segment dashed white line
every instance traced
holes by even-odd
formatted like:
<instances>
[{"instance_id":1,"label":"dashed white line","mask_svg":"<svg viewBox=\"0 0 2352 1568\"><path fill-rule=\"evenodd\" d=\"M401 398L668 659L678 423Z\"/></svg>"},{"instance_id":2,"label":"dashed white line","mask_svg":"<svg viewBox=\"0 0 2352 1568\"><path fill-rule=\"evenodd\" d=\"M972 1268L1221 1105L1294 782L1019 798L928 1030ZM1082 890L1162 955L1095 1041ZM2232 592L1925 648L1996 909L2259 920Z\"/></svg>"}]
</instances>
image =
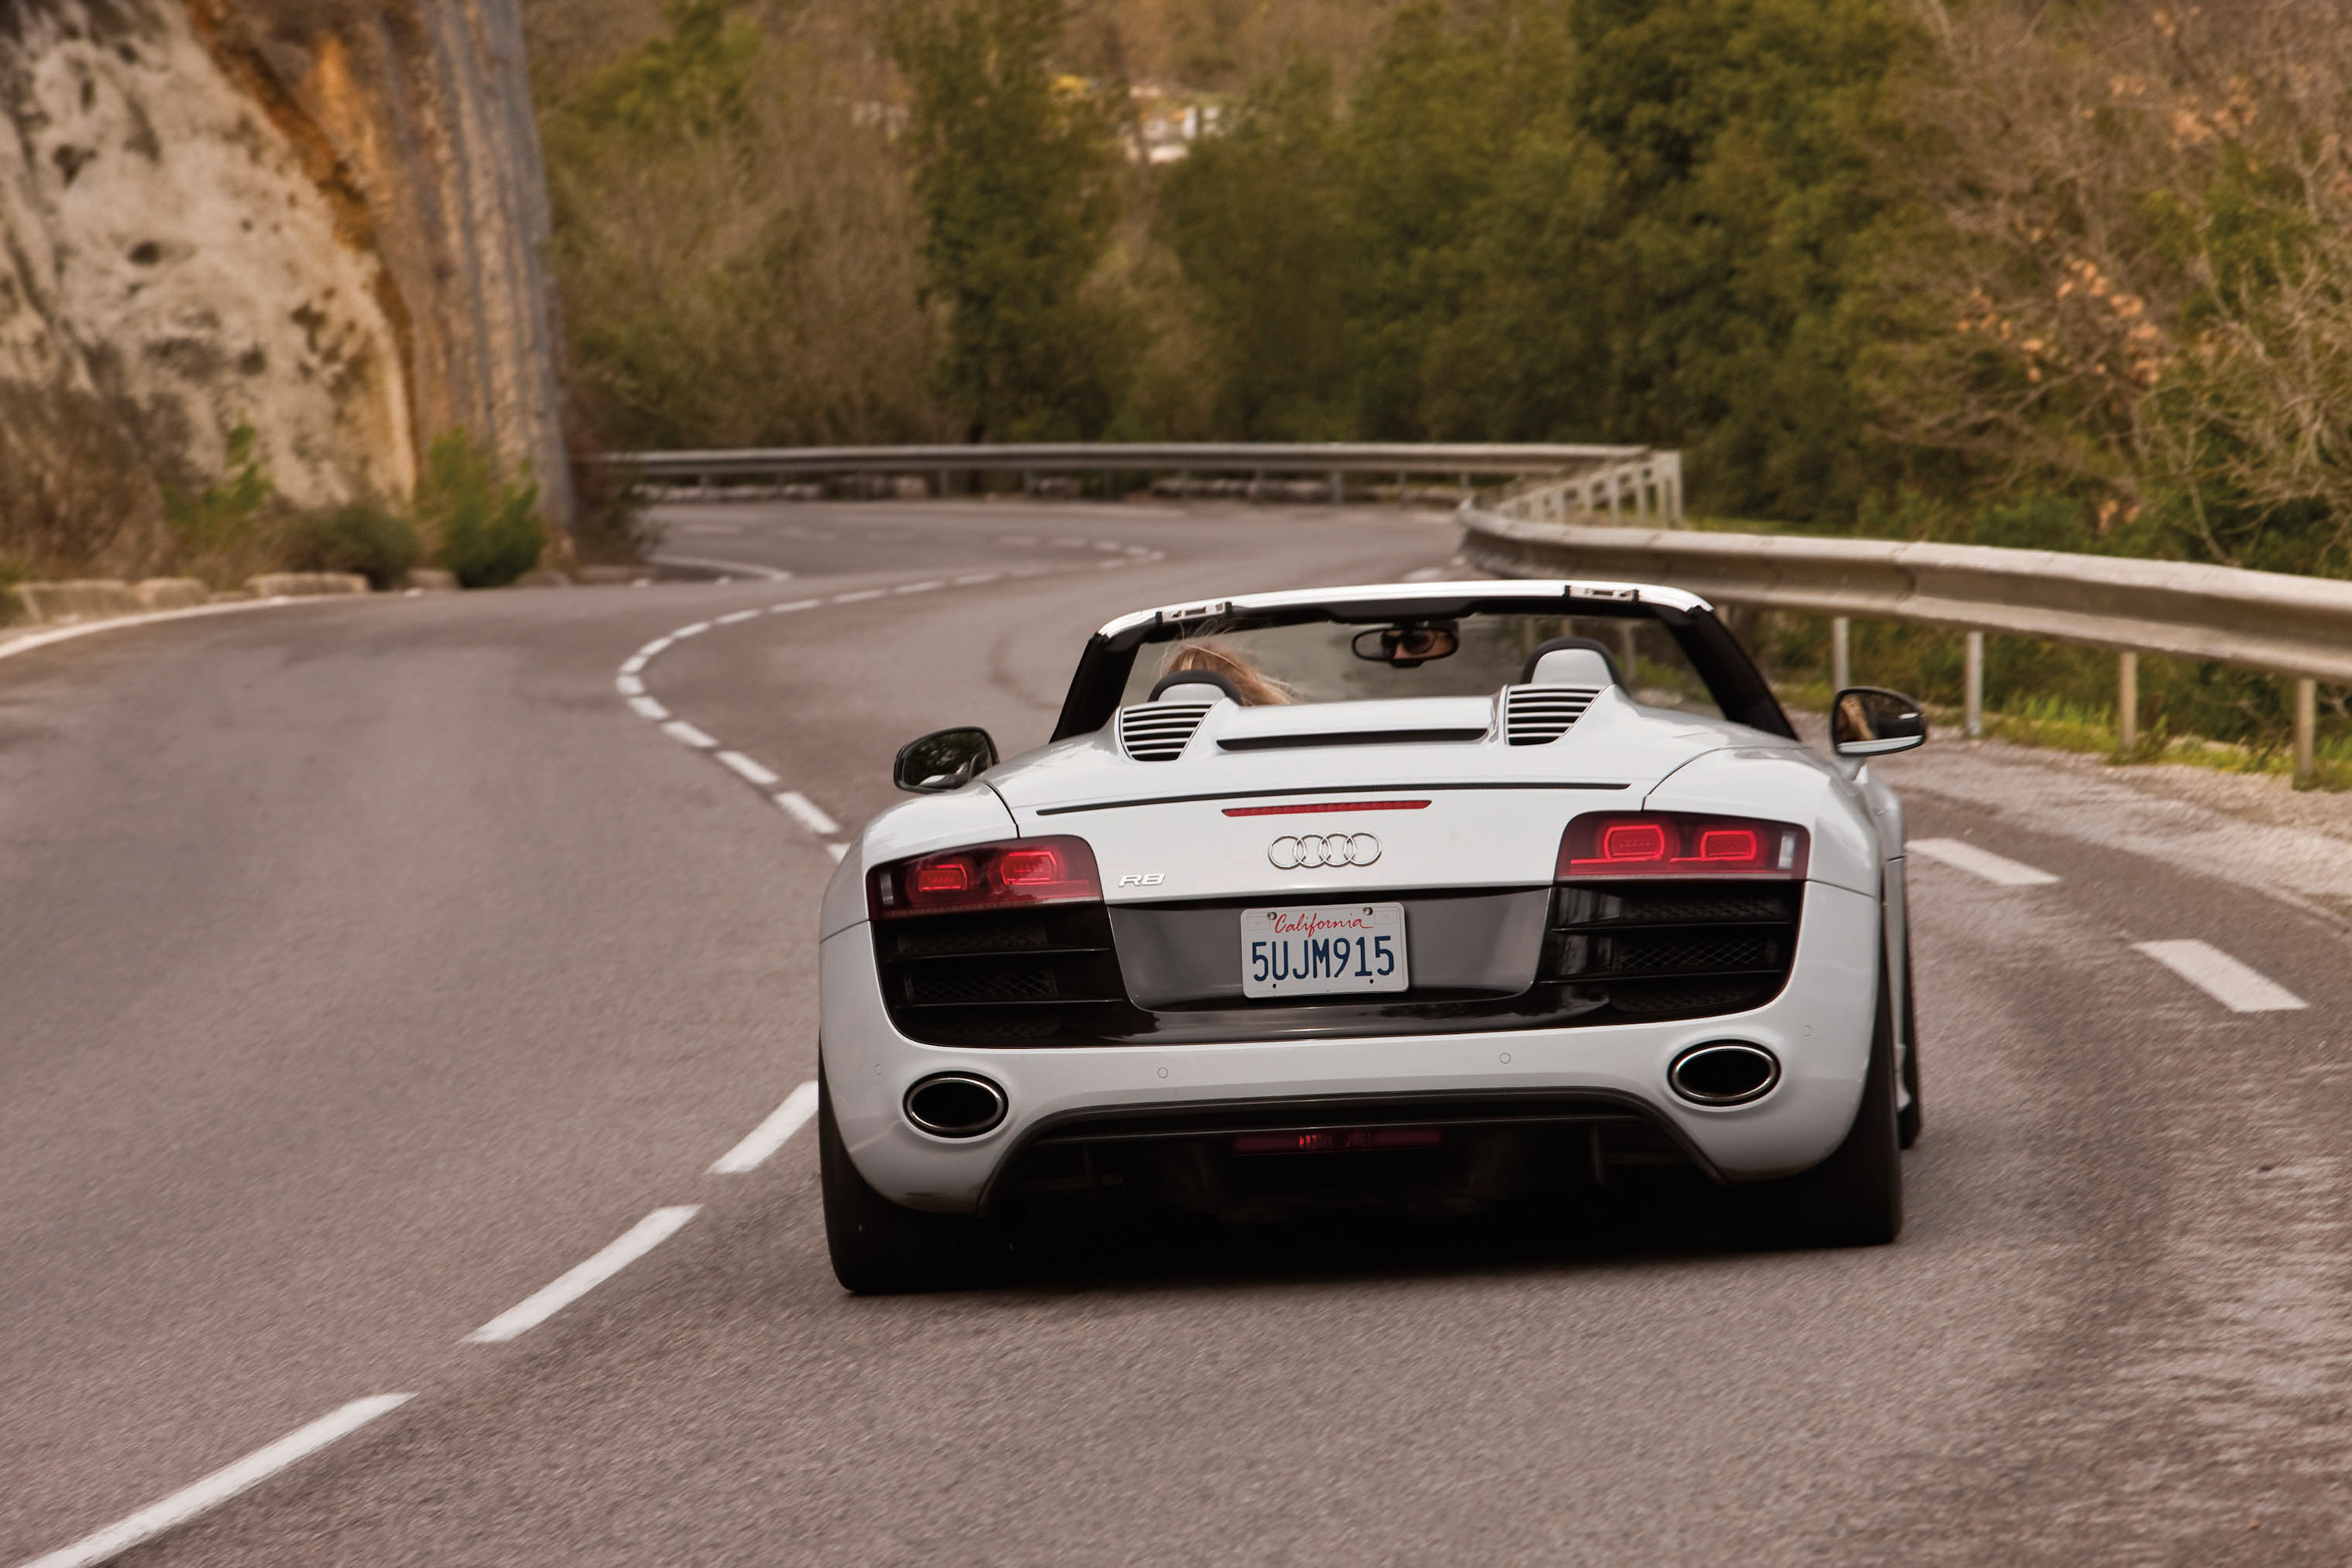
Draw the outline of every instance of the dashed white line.
<instances>
[{"instance_id":1,"label":"dashed white line","mask_svg":"<svg viewBox=\"0 0 2352 1568\"><path fill-rule=\"evenodd\" d=\"M2201 941L2183 940L2134 943L2137 950L2159 963L2235 1013L2248 1013L2305 1009L2306 1002L2240 961Z\"/></svg>"},{"instance_id":2,"label":"dashed white line","mask_svg":"<svg viewBox=\"0 0 2352 1568\"><path fill-rule=\"evenodd\" d=\"M774 796L775 803L815 836L829 837L840 831L838 823L798 791L782 791Z\"/></svg>"},{"instance_id":3,"label":"dashed white line","mask_svg":"<svg viewBox=\"0 0 2352 1568\"><path fill-rule=\"evenodd\" d=\"M698 1212L698 1204L657 1208L614 1241L520 1303L489 1321L466 1337L466 1342L492 1343L511 1341L568 1306L675 1234Z\"/></svg>"},{"instance_id":4,"label":"dashed white line","mask_svg":"<svg viewBox=\"0 0 2352 1568\"><path fill-rule=\"evenodd\" d=\"M667 636L656 639L644 646L638 652L637 657L640 661L649 660L667 650L672 644L673 639Z\"/></svg>"},{"instance_id":5,"label":"dashed white line","mask_svg":"<svg viewBox=\"0 0 2352 1568\"><path fill-rule=\"evenodd\" d=\"M831 602L836 604L847 604L883 597L887 591L883 589L872 589L838 594L833 596Z\"/></svg>"},{"instance_id":6,"label":"dashed white line","mask_svg":"<svg viewBox=\"0 0 2352 1568\"><path fill-rule=\"evenodd\" d=\"M809 598L776 605L769 607L768 613L772 615L792 613L817 607L823 604L823 599Z\"/></svg>"},{"instance_id":7,"label":"dashed white line","mask_svg":"<svg viewBox=\"0 0 2352 1568\"><path fill-rule=\"evenodd\" d=\"M639 674L649 661L646 656L640 654L633 656L620 666L619 674L634 676Z\"/></svg>"},{"instance_id":8,"label":"dashed white line","mask_svg":"<svg viewBox=\"0 0 2352 1568\"><path fill-rule=\"evenodd\" d=\"M813 1080L797 1086L776 1110L709 1167L709 1174L746 1173L757 1168L794 1135L815 1115L818 1105L818 1085Z\"/></svg>"},{"instance_id":9,"label":"dashed white line","mask_svg":"<svg viewBox=\"0 0 2352 1568\"><path fill-rule=\"evenodd\" d=\"M981 585L997 581L1000 574L992 572L956 577L952 581L954 585L960 586Z\"/></svg>"},{"instance_id":10,"label":"dashed white line","mask_svg":"<svg viewBox=\"0 0 2352 1568\"><path fill-rule=\"evenodd\" d=\"M1944 838L1910 839L1908 849L2001 886L2013 887L2053 884L2061 880L2057 876L1958 840Z\"/></svg>"},{"instance_id":11,"label":"dashed white line","mask_svg":"<svg viewBox=\"0 0 2352 1568\"><path fill-rule=\"evenodd\" d=\"M356 1400L238 1459L198 1481L70 1545L27 1562L21 1568L93 1568L214 1508L404 1404L415 1395L401 1392Z\"/></svg>"},{"instance_id":12,"label":"dashed white line","mask_svg":"<svg viewBox=\"0 0 2352 1568\"><path fill-rule=\"evenodd\" d=\"M707 621L695 623L677 629L669 635L673 640L681 640L700 635L710 629L711 623Z\"/></svg>"},{"instance_id":13,"label":"dashed white line","mask_svg":"<svg viewBox=\"0 0 2352 1568\"><path fill-rule=\"evenodd\" d=\"M943 588L946 584L942 580L929 580L898 586L891 591L898 595L908 595L934 591Z\"/></svg>"},{"instance_id":14,"label":"dashed white line","mask_svg":"<svg viewBox=\"0 0 2352 1568\"><path fill-rule=\"evenodd\" d=\"M660 702L649 696L639 695L629 698L628 704L631 709L642 717L657 723L668 720L668 711Z\"/></svg>"},{"instance_id":15,"label":"dashed white line","mask_svg":"<svg viewBox=\"0 0 2352 1568\"><path fill-rule=\"evenodd\" d=\"M665 733L685 744L698 749L708 750L714 749L719 745L718 740L686 721L672 721L660 726Z\"/></svg>"},{"instance_id":16,"label":"dashed white line","mask_svg":"<svg viewBox=\"0 0 2352 1568\"><path fill-rule=\"evenodd\" d=\"M645 688L639 677L634 674L625 673L615 677L615 689L625 697L636 697L645 695Z\"/></svg>"},{"instance_id":17,"label":"dashed white line","mask_svg":"<svg viewBox=\"0 0 2352 1568\"><path fill-rule=\"evenodd\" d=\"M730 750L717 752L715 760L756 786L770 788L782 782L780 776L758 762L738 752Z\"/></svg>"},{"instance_id":18,"label":"dashed white line","mask_svg":"<svg viewBox=\"0 0 2352 1568\"><path fill-rule=\"evenodd\" d=\"M739 624L757 617L764 612L757 608L744 610L717 617L714 624L718 626L726 626Z\"/></svg>"},{"instance_id":19,"label":"dashed white line","mask_svg":"<svg viewBox=\"0 0 2352 1568\"><path fill-rule=\"evenodd\" d=\"M835 842L826 844L825 847L832 859L837 864L845 859L849 850L850 846L845 843Z\"/></svg>"}]
</instances>

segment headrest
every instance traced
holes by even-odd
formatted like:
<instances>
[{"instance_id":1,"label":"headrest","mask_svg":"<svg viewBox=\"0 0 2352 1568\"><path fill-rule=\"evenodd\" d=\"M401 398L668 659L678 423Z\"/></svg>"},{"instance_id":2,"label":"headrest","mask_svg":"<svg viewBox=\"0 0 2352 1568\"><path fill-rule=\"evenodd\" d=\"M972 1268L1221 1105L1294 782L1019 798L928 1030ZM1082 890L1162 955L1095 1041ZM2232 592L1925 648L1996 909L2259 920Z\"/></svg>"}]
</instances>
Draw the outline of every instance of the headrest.
<instances>
[{"instance_id":1,"label":"headrest","mask_svg":"<svg viewBox=\"0 0 2352 1568\"><path fill-rule=\"evenodd\" d=\"M1171 672L1161 677L1151 690L1150 700L1214 701L1220 697L1239 703L1239 694L1230 679L1219 672L1196 669Z\"/></svg>"},{"instance_id":2,"label":"headrest","mask_svg":"<svg viewBox=\"0 0 2352 1568\"><path fill-rule=\"evenodd\" d=\"M1521 684L1596 688L1623 685L1608 649L1596 639L1579 637L1565 637L1546 640L1530 656L1522 673Z\"/></svg>"}]
</instances>

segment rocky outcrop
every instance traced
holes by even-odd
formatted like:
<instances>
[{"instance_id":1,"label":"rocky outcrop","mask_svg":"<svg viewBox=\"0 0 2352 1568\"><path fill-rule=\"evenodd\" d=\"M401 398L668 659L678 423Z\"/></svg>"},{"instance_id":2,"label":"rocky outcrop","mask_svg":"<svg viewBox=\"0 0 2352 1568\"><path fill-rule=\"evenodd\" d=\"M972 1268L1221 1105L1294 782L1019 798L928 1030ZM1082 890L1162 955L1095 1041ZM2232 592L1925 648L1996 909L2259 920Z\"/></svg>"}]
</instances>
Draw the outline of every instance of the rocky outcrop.
<instances>
[{"instance_id":1,"label":"rocky outcrop","mask_svg":"<svg viewBox=\"0 0 2352 1568\"><path fill-rule=\"evenodd\" d=\"M302 504L406 492L432 438L462 428L533 468L557 521L566 513L553 317L542 257L549 224L515 0L0 0L0 382L85 400L122 429L129 456L161 480L187 484L216 469L228 430L249 420L280 491Z\"/></svg>"}]
</instances>

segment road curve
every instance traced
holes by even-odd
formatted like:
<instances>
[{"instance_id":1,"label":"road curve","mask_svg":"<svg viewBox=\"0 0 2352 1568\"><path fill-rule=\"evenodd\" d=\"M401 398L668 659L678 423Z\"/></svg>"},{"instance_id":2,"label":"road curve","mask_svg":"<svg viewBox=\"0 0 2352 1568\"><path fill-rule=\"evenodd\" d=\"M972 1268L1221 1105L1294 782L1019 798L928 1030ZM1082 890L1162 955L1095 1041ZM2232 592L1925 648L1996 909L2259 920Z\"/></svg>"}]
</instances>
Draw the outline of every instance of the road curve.
<instances>
[{"instance_id":1,"label":"road curve","mask_svg":"<svg viewBox=\"0 0 2352 1568\"><path fill-rule=\"evenodd\" d=\"M787 1133L814 1060L813 914L835 835L889 802L889 755L920 730L978 721L1013 751L1044 739L1083 634L1120 608L1229 591L1442 572L1455 542L1442 522L1383 510L877 505L681 508L667 548L734 581L347 603L108 633L0 662L0 1564L61 1550L361 1399L409 1394L121 1559L194 1563L983 1561L2325 1562L2347 1554L2345 1078L2352 846L2231 820L1943 743L1892 763L1912 805L1918 952L1929 1133L1906 1162L1911 1224L1895 1247L1855 1252L1758 1251L1691 1203L1633 1228L1247 1235L1154 1257L1077 1256L1043 1281L987 1293L883 1300L845 1297L826 1272L809 1134L734 1173L710 1168L759 1126ZM2229 980L2182 942L2232 959L2306 1006L2233 1012Z\"/></svg>"}]
</instances>

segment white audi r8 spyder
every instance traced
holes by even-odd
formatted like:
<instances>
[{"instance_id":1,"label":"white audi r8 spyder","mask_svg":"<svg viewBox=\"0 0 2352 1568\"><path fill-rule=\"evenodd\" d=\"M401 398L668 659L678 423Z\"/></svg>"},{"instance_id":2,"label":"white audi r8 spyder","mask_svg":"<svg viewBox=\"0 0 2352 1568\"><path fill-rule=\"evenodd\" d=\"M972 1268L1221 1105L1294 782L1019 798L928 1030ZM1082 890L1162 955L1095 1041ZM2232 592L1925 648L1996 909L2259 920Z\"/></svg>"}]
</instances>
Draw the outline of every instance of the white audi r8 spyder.
<instances>
[{"instance_id":1,"label":"white audi r8 spyder","mask_svg":"<svg viewBox=\"0 0 2352 1568\"><path fill-rule=\"evenodd\" d=\"M1229 1219L1276 1218L1349 1205L1460 1213L1603 1185L1637 1165L1684 1164L1721 1184L1758 1184L1814 1238L1844 1245L1891 1241L1902 1223L1899 1152L1919 1127L1899 803L1868 759L1922 743L1926 721L1906 697L1864 687L1837 694L1829 755L1804 745L1763 679L1706 601L1667 587L1612 583L1515 581L1372 585L1246 595L1124 615L1090 638L1049 744L1002 763L984 731L942 730L901 751L897 783L919 795L871 821L828 885L821 915L820 1158L830 1254L841 1283L858 1292L928 1288L977 1277L1022 1208L1064 1203L1112 1213L1145 1205Z\"/></svg>"}]
</instances>

